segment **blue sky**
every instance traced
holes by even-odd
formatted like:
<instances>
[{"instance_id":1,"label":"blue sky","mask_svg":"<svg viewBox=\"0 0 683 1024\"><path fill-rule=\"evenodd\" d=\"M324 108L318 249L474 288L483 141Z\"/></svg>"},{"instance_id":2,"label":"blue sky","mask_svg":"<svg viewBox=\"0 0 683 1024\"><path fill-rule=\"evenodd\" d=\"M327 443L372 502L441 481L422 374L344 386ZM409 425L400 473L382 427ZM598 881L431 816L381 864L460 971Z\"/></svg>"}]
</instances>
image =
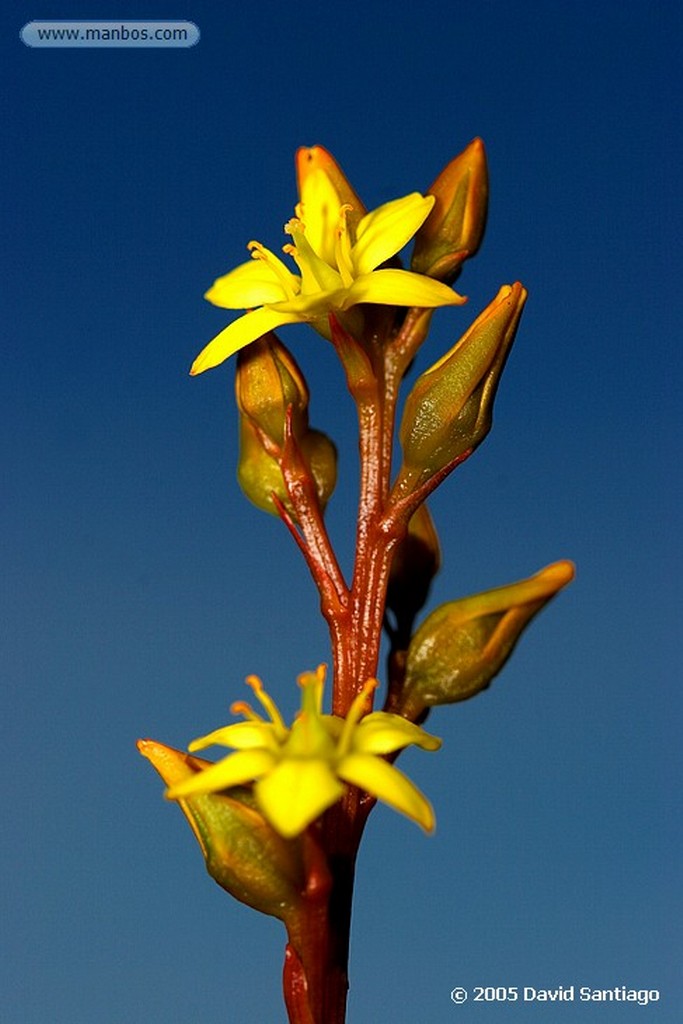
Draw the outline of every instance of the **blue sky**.
<instances>
[{"instance_id":1,"label":"blue sky","mask_svg":"<svg viewBox=\"0 0 683 1024\"><path fill-rule=\"evenodd\" d=\"M495 686L476 700L435 713L429 726L446 741L440 755L408 754L403 763L437 806L438 828L432 839L387 810L374 814L361 853L352 945L351 1024L547 1021L543 1006L454 1006L448 995L456 984L660 988L656 1008L565 1003L554 1018L561 1024L620 1024L639 1013L662 1024L681 1020L680 848L678 595L680 470L679 335L681 13L675 2L435 2L422 9L381 2L341 5L262 3L228 13L209 3L18 3L2 15L3 317L6 351L0 403L3 476L3 746L10 768L2 856L4 945L0 1007L7 1024L281 1022L281 926L231 901L209 880L189 829L133 746L139 735L178 745L224 721L247 673L258 672L288 712L296 703L294 677L329 657L313 586L282 526L246 504L235 483L236 427L230 366L190 380L188 364L227 318L201 299L212 280L241 260L252 237L277 247L295 199L293 152L318 142L333 151L369 206L429 185L444 163L478 134L487 143L492 185L487 241L458 283L469 305L439 315L420 368L439 357L503 284L520 278L531 295L499 392L492 436L432 501L446 557L428 607L528 575L561 556L577 562L578 579L535 623ZM343 560L348 563L355 511L354 420L332 353L316 335L292 328L285 336L310 381L313 424L333 435L342 451L342 477L328 519ZM41 50L24 47L18 32L32 18L190 18L202 37L190 50Z\"/></svg>"}]
</instances>

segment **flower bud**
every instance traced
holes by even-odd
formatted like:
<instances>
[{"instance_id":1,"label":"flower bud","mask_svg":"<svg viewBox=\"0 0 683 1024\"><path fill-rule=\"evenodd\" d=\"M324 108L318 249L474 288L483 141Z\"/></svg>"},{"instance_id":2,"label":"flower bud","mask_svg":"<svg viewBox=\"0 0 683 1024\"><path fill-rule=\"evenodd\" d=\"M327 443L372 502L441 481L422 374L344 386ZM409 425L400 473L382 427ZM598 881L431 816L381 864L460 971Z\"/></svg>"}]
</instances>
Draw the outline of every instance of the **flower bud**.
<instances>
[{"instance_id":1,"label":"flower bud","mask_svg":"<svg viewBox=\"0 0 683 1024\"><path fill-rule=\"evenodd\" d=\"M483 142L476 137L464 150L447 165L427 192L435 197L436 202L429 216L416 235L411 269L447 283L455 279L464 260L477 252L483 236L486 222L488 198L488 178L486 158Z\"/></svg>"},{"instance_id":2,"label":"flower bud","mask_svg":"<svg viewBox=\"0 0 683 1024\"><path fill-rule=\"evenodd\" d=\"M308 429L298 443L302 454L310 469L314 481L321 510L324 510L335 489L337 478L337 452L336 447L329 437L320 431Z\"/></svg>"},{"instance_id":3,"label":"flower bud","mask_svg":"<svg viewBox=\"0 0 683 1024\"><path fill-rule=\"evenodd\" d=\"M305 380L293 356L273 333L268 333L238 353L235 386L237 403L240 411L278 445L282 445L287 409L291 407L294 433L303 432L307 425L307 414L309 395Z\"/></svg>"},{"instance_id":4,"label":"flower bud","mask_svg":"<svg viewBox=\"0 0 683 1024\"><path fill-rule=\"evenodd\" d=\"M293 918L299 906L305 878L301 849L297 841L284 839L272 828L259 811L250 789L239 787L225 792L196 795L178 800L204 855L207 871L218 884L237 899L255 909L286 921ZM151 740L138 741L139 752L149 760L167 785L174 785L208 766L208 762Z\"/></svg>"},{"instance_id":5,"label":"flower bud","mask_svg":"<svg viewBox=\"0 0 683 1024\"><path fill-rule=\"evenodd\" d=\"M426 504L421 504L409 521L407 533L397 547L391 565L386 604L387 608L395 614L399 632L405 624L410 628L416 614L426 601L432 580L440 568L441 556L437 532Z\"/></svg>"},{"instance_id":6,"label":"flower bud","mask_svg":"<svg viewBox=\"0 0 683 1024\"><path fill-rule=\"evenodd\" d=\"M418 378L406 401L399 435L403 449L403 464L397 484L398 491L410 490L482 442L489 431L492 423L493 402L499 379L515 335L527 293L520 283L501 288L497 296L481 314L452 350Z\"/></svg>"},{"instance_id":7,"label":"flower bud","mask_svg":"<svg viewBox=\"0 0 683 1024\"><path fill-rule=\"evenodd\" d=\"M289 500L280 463L277 459L266 451L260 439L258 431L247 417L240 415L240 445L237 474L239 484L246 497L259 508L273 515L279 514L273 498L273 493L295 519L296 517ZM335 488L337 475L337 457L335 445L324 433L308 428L297 440L297 445L312 477L320 506L324 509Z\"/></svg>"},{"instance_id":8,"label":"flower bud","mask_svg":"<svg viewBox=\"0 0 683 1024\"><path fill-rule=\"evenodd\" d=\"M401 712L414 720L424 709L435 705L452 703L468 699L487 687L506 662L524 629L531 620L575 575L572 562L560 561L545 568L531 578L443 605L430 614L414 635L408 650L404 688L401 697Z\"/></svg>"},{"instance_id":9,"label":"flower bud","mask_svg":"<svg viewBox=\"0 0 683 1024\"><path fill-rule=\"evenodd\" d=\"M273 494L288 507L288 499L282 474L278 461L264 449L256 428L246 416L240 415L239 455L237 470L238 482L244 494L255 506L272 515L278 515L278 511L273 499Z\"/></svg>"}]
</instances>

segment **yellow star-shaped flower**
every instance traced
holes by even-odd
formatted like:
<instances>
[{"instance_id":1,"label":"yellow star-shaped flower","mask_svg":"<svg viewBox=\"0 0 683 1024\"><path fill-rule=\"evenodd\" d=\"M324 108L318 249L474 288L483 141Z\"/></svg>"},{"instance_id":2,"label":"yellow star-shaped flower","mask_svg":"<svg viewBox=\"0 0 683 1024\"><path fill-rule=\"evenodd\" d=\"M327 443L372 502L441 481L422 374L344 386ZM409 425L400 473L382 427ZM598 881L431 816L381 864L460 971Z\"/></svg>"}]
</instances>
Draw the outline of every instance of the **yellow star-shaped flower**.
<instances>
[{"instance_id":1,"label":"yellow star-shaped flower","mask_svg":"<svg viewBox=\"0 0 683 1024\"><path fill-rule=\"evenodd\" d=\"M254 781L254 795L264 815L281 835L293 838L343 796L345 784L356 785L417 822L428 832L434 828L434 812L428 800L404 774L382 757L413 744L432 752L441 746L440 740L398 715L380 711L362 715L369 694L377 685L377 680L368 680L354 701L346 718L321 713L326 667L320 666L316 672L304 673L298 678L302 691L301 709L291 727L287 728L278 709L255 675L246 679L268 716L264 718L242 701L233 705L232 712L244 714L245 720L221 728L192 742L188 749L192 752L217 744L233 748L236 752L166 790L169 799L181 799L196 794L219 791Z\"/></svg>"},{"instance_id":2,"label":"yellow star-shaped flower","mask_svg":"<svg viewBox=\"0 0 683 1024\"><path fill-rule=\"evenodd\" d=\"M326 153L327 160L313 160L311 169L300 176L300 200L295 209L296 216L284 226L293 241L282 249L294 259L300 274L295 273L271 251L256 241L248 243L252 258L215 282L205 296L212 304L229 309L251 310L225 328L203 349L190 370L194 376L219 364L240 349L270 331L289 323L308 322L325 332L329 312L347 310L360 303L429 308L460 304L466 300L447 286L424 275L393 268L377 269L402 249L424 223L434 204L434 197L413 193L385 204L361 216L353 204L345 201L327 168L335 165ZM343 191L351 197L355 196L343 178ZM305 152L317 154L320 148Z\"/></svg>"}]
</instances>

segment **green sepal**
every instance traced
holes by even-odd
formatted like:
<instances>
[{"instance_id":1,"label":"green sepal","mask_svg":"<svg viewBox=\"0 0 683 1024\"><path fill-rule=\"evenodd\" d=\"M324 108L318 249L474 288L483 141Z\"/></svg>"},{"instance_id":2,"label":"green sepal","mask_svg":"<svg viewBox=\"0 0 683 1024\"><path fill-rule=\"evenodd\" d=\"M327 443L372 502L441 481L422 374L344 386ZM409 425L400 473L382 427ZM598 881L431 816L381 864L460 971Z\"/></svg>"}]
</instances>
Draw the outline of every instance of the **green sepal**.
<instances>
[{"instance_id":1,"label":"green sepal","mask_svg":"<svg viewBox=\"0 0 683 1024\"><path fill-rule=\"evenodd\" d=\"M445 167L426 193L435 197L435 204L428 218L416 234L411 270L451 284L456 278L465 259L472 257L480 247L486 224L489 188L485 149L481 139L476 138Z\"/></svg>"},{"instance_id":2,"label":"green sepal","mask_svg":"<svg viewBox=\"0 0 683 1024\"><path fill-rule=\"evenodd\" d=\"M299 909L305 884L305 873L300 839L286 840L274 830L259 811L250 788L238 787L222 793L203 794L177 800L200 846L208 873L220 886L238 900L259 911L287 922L293 921ZM209 762L150 740L138 741L139 752L150 761L164 781L170 786L207 767Z\"/></svg>"},{"instance_id":3,"label":"green sepal","mask_svg":"<svg viewBox=\"0 0 683 1024\"><path fill-rule=\"evenodd\" d=\"M308 426L309 391L304 377L294 357L273 332L258 339L237 354L235 389L239 411L278 446L283 443L286 419L289 412L295 434L303 434Z\"/></svg>"},{"instance_id":4,"label":"green sepal","mask_svg":"<svg viewBox=\"0 0 683 1024\"><path fill-rule=\"evenodd\" d=\"M405 680L401 695L401 713L414 720L425 708L465 700L484 690L505 664L525 628L533 618L574 576L574 568L571 562L561 561L547 567L534 576L516 583L442 605L429 615L413 636L407 652Z\"/></svg>"},{"instance_id":5,"label":"green sepal","mask_svg":"<svg viewBox=\"0 0 683 1024\"><path fill-rule=\"evenodd\" d=\"M406 400L400 430L403 462L395 487L395 494L404 495L414 490L452 462L478 446L489 432L492 423L493 403L499 380L515 335L527 294L520 283L504 286L454 347L418 378Z\"/></svg>"}]
</instances>

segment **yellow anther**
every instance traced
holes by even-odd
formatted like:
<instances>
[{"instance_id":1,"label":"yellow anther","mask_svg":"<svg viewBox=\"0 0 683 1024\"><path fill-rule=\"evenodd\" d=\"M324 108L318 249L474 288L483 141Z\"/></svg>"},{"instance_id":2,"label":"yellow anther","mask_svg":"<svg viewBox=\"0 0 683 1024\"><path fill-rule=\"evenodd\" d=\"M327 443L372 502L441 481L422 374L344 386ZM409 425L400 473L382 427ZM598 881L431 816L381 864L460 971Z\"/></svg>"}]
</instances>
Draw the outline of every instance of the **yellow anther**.
<instances>
[{"instance_id":1,"label":"yellow anther","mask_svg":"<svg viewBox=\"0 0 683 1024\"><path fill-rule=\"evenodd\" d=\"M247 702L241 701L236 701L231 704L230 709L231 713L235 715L240 714L248 720L256 722L261 722L263 721L262 717L255 712Z\"/></svg>"},{"instance_id":2,"label":"yellow anther","mask_svg":"<svg viewBox=\"0 0 683 1024\"><path fill-rule=\"evenodd\" d=\"M285 233L293 236L297 233L305 233L305 225L302 219L298 217L291 218L284 226Z\"/></svg>"},{"instance_id":3,"label":"yellow anther","mask_svg":"<svg viewBox=\"0 0 683 1024\"><path fill-rule=\"evenodd\" d=\"M253 240L248 243L247 248L250 252L251 257L255 259L262 259L267 262L268 260L268 251L262 244Z\"/></svg>"}]
</instances>

